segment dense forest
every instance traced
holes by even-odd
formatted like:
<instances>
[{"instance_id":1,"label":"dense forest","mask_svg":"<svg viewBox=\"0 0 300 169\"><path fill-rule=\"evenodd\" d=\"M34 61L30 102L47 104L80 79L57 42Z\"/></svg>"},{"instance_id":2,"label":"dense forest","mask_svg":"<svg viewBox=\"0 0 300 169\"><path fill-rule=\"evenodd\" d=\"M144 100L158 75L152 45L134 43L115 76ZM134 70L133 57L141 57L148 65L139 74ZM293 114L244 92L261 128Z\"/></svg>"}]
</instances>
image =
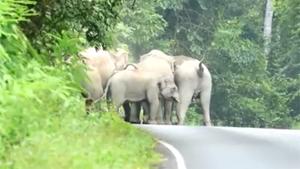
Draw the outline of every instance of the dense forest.
<instances>
[{"instance_id":1,"label":"dense forest","mask_svg":"<svg viewBox=\"0 0 300 169\"><path fill-rule=\"evenodd\" d=\"M81 168L90 164L89 169L98 166L90 161L105 161L100 166L108 168L138 168L147 163L152 164L158 157L150 150L153 146L153 139L122 122L114 113L104 115L100 113L86 117L80 82L84 77L84 68L76 59L70 64L65 64L66 56L76 56L79 51L90 46L100 46L104 49L122 48L129 51L131 62L136 62L139 56L153 49L159 49L171 55L183 55L204 60L213 77L213 87L211 104L211 118L214 125L227 126L285 128L300 128L300 0L294 0L142 0L0 0L0 157L0 168L40 168L39 164L47 159L45 148L50 148L53 155L48 161L44 168ZM186 124L200 125L202 109L194 102L189 111ZM132 147L130 152L126 151L130 143L140 145L145 151ZM57 163L57 157L64 155L64 165ZM106 146L105 138L112 144L118 144L118 147ZM107 148L101 152L92 151L103 146ZM119 160L111 167L111 162L116 156ZM86 151L94 152L86 156L81 154ZM145 139L133 139L137 134ZM82 159L77 163L72 163L72 159ZM115 139L115 135L121 135L120 139ZM79 133L86 133L84 139ZM128 159L134 154L137 158ZM99 136L95 134L104 131ZM62 135L69 135L68 139ZM82 148L83 143L88 146ZM109 152L118 152L113 155ZM96 139L100 144L95 144Z\"/></svg>"},{"instance_id":2,"label":"dense forest","mask_svg":"<svg viewBox=\"0 0 300 169\"><path fill-rule=\"evenodd\" d=\"M299 2L291 0L273 1L272 9L273 14L271 27L272 33L269 41L264 35L264 26L266 7L266 1L252 0L233 1L229 0L224 1L212 0L190 0L162 1L137 1L133 4L128 2L126 11L131 10L121 14L121 22L117 26L119 34L117 38L121 43L127 44L133 56L138 56L154 48L163 50L168 53L175 55L184 55L200 59L204 58L213 76L212 119L215 125L289 128L298 124L300 109L299 82L300 67L299 46L300 31L299 22ZM190 109L189 120L192 124L200 122L194 118L199 115L192 112L201 112L197 106Z\"/></svg>"}]
</instances>

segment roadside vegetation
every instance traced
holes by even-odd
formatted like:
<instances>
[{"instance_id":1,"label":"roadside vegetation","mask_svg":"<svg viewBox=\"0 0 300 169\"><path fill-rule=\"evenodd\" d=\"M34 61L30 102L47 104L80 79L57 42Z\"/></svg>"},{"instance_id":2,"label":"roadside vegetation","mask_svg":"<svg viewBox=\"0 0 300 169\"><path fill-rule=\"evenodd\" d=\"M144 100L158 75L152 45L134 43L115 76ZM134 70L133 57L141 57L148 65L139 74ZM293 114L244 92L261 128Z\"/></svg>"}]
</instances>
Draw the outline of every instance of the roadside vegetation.
<instances>
[{"instance_id":1,"label":"roadside vegetation","mask_svg":"<svg viewBox=\"0 0 300 169\"><path fill-rule=\"evenodd\" d=\"M97 168L110 169L118 169L122 168L127 169L138 168L145 169L149 169L160 160L160 156L154 152L155 143L152 138L148 134L144 133L128 124L126 124L114 113L104 113L101 118L97 115L87 117L62 117L56 120L59 126L51 126L50 130L45 129L34 132L31 136L24 138L20 144L12 146L10 150L5 155L5 159L2 164L1 168L8 168L21 169L26 168L37 169L41 168L49 169L53 168L62 169L80 169L84 168L89 169Z\"/></svg>"},{"instance_id":2,"label":"roadside vegetation","mask_svg":"<svg viewBox=\"0 0 300 169\"><path fill-rule=\"evenodd\" d=\"M63 54L73 54L79 51L83 46L85 39L77 33L60 30L60 33L42 33L37 37L26 37L19 26L26 23L28 18L38 16L30 7L37 4L33 1L4 0L0 2L0 103L0 168L6 169L41 168L55 168L59 169L90 168L124 169L141 168L147 169L159 161L159 156L154 151L155 143L152 137L147 134L124 122L113 112L97 112L87 117L85 112L84 101L81 95L80 81L84 78L82 65L75 60L74 63L68 65L64 63Z\"/></svg>"}]
</instances>

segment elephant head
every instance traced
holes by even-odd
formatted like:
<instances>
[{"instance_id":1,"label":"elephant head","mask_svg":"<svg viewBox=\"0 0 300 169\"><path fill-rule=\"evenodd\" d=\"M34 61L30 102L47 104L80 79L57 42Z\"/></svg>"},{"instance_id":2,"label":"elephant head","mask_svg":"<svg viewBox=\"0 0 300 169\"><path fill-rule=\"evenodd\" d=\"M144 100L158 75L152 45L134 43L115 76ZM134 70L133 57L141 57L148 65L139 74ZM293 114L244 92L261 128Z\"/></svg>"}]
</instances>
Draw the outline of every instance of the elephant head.
<instances>
[{"instance_id":1,"label":"elephant head","mask_svg":"<svg viewBox=\"0 0 300 169\"><path fill-rule=\"evenodd\" d=\"M161 78L158 83L159 89L162 96L166 99L172 99L176 101L177 102L179 102L179 98L178 89L176 85L175 86L174 78L170 76L166 76L162 78Z\"/></svg>"},{"instance_id":2,"label":"elephant head","mask_svg":"<svg viewBox=\"0 0 300 169\"><path fill-rule=\"evenodd\" d=\"M121 70L125 68L124 67L127 65L128 61L128 52L126 50L118 48L117 51L114 51L110 52L112 56L113 60L114 58L115 65L117 70Z\"/></svg>"}]
</instances>

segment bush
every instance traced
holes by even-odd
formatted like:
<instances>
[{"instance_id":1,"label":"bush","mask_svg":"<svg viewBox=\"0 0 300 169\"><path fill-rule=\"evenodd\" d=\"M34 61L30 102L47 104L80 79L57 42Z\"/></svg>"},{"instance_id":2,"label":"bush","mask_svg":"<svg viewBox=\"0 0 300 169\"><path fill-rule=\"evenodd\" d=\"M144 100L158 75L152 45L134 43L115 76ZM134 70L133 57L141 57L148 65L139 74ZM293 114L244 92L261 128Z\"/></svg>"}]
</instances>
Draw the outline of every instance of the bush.
<instances>
[{"instance_id":1,"label":"bush","mask_svg":"<svg viewBox=\"0 0 300 169\"><path fill-rule=\"evenodd\" d=\"M106 168L149 168L158 158L153 149L155 142L150 136L127 124L110 112L99 117L85 117L84 101L81 95L80 82L84 76L81 64L77 64L76 59L71 65L65 65L63 61L64 54L74 54L79 50L82 40L78 35L68 31L62 31L60 35L48 34L44 36L52 36L53 43L37 52L18 27L17 22L34 13L26 7L35 3L32 0L22 1L13 0L9 1L0 1L0 16L1 20L0 27L0 99L0 168L16 169L21 168Z\"/></svg>"}]
</instances>

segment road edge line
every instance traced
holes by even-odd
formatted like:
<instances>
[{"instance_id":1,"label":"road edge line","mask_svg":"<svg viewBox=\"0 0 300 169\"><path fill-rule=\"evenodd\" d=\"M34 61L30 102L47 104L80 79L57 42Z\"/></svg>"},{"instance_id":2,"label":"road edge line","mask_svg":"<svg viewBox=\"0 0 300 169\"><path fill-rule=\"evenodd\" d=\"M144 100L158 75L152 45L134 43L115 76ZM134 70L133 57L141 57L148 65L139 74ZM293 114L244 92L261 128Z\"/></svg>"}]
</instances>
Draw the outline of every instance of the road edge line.
<instances>
[{"instance_id":1,"label":"road edge line","mask_svg":"<svg viewBox=\"0 0 300 169\"><path fill-rule=\"evenodd\" d=\"M180 169L187 169L185 163L185 162L182 156L178 150L173 146L172 145L161 140L158 140L158 142L166 147L174 156L176 160L177 164L177 168Z\"/></svg>"}]
</instances>

